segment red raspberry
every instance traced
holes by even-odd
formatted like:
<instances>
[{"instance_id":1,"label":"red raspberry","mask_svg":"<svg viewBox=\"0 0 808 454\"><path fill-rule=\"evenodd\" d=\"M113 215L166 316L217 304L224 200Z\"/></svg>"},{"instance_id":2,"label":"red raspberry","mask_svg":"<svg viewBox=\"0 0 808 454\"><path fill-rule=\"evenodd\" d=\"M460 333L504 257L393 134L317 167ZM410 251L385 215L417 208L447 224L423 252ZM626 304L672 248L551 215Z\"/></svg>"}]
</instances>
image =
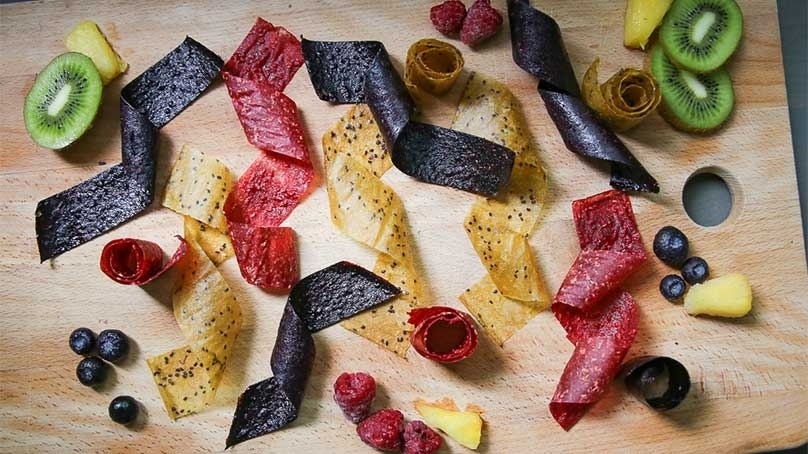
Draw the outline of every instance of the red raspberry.
<instances>
[{"instance_id":1,"label":"red raspberry","mask_svg":"<svg viewBox=\"0 0 808 454\"><path fill-rule=\"evenodd\" d=\"M476 45L496 34L501 27L503 19L500 12L490 6L490 0L476 0L469 9L461 28L460 37L462 42L471 47Z\"/></svg>"},{"instance_id":2,"label":"red raspberry","mask_svg":"<svg viewBox=\"0 0 808 454\"><path fill-rule=\"evenodd\" d=\"M376 449L390 451L400 451L403 445L402 436L402 432L404 424L403 419L403 415L400 411L391 409L385 409L376 412L370 415L361 422L357 427L357 433L363 442Z\"/></svg>"},{"instance_id":3,"label":"red raspberry","mask_svg":"<svg viewBox=\"0 0 808 454\"><path fill-rule=\"evenodd\" d=\"M431 454L440 449L443 441L441 436L436 432L421 421L417 420L408 423L405 428L403 437L404 439L404 454Z\"/></svg>"},{"instance_id":4,"label":"red raspberry","mask_svg":"<svg viewBox=\"0 0 808 454\"><path fill-rule=\"evenodd\" d=\"M360 372L355 373L342 373L337 379L334 384L334 400L339 405L342 410L344 415L355 424L363 420L370 412L371 405L376 393L376 386L374 378L366 373Z\"/></svg>"},{"instance_id":5,"label":"red raspberry","mask_svg":"<svg viewBox=\"0 0 808 454\"><path fill-rule=\"evenodd\" d=\"M465 6L461 1L453 0L448 0L441 4L431 8L430 13L430 19L434 27L441 33L450 37L457 37L460 32L466 12Z\"/></svg>"}]
</instances>

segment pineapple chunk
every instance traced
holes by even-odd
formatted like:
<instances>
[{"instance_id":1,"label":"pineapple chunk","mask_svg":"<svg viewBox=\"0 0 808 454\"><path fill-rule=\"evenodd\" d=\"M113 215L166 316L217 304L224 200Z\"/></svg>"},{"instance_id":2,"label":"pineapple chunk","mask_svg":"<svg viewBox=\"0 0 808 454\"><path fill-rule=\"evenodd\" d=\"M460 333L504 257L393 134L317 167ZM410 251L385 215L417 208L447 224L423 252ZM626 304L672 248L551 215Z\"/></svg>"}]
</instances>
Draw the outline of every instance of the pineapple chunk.
<instances>
[{"instance_id":1,"label":"pineapple chunk","mask_svg":"<svg viewBox=\"0 0 808 454\"><path fill-rule=\"evenodd\" d=\"M65 44L68 50L72 52L78 52L90 57L97 69L101 77L103 85L106 85L121 74L127 69L128 64L116 53L98 27L93 21L85 20L76 25L73 29L67 36L65 40Z\"/></svg>"},{"instance_id":2,"label":"pineapple chunk","mask_svg":"<svg viewBox=\"0 0 808 454\"><path fill-rule=\"evenodd\" d=\"M685 296L684 305L686 312L691 315L697 315L702 314L723 317L742 317L751 311L752 304L752 289L746 277L741 274L733 273L698 284L692 286Z\"/></svg>"},{"instance_id":3,"label":"pineapple chunk","mask_svg":"<svg viewBox=\"0 0 808 454\"><path fill-rule=\"evenodd\" d=\"M427 425L439 429L464 447L475 449L479 446L483 422L478 411L472 411L469 407L464 411L460 411L451 399L446 399L433 403L429 403L419 399L415 403L415 408Z\"/></svg>"},{"instance_id":4,"label":"pineapple chunk","mask_svg":"<svg viewBox=\"0 0 808 454\"><path fill-rule=\"evenodd\" d=\"M628 0L626 9L624 35L624 46L631 48L637 48L644 49L652 33L660 24L664 16L671 4L673 0Z\"/></svg>"}]
</instances>

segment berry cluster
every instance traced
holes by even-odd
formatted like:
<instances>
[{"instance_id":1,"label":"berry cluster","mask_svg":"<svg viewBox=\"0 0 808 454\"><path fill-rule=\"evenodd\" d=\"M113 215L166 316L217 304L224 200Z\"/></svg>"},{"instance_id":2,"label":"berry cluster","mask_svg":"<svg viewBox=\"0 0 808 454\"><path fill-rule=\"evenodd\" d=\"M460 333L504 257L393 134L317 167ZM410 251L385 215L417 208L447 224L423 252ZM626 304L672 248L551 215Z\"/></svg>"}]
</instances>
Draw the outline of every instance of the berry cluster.
<instances>
[{"instance_id":1,"label":"berry cluster","mask_svg":"<svg viewBox=\"0 0 808 454\"><path fill-rule=\"evenodd\" d=\"M495 35L501 27L503 19L499 11L490 6L490 0L476 0L467 11L464 4L457 0L448 0L430 9L430 19L436 29L443 34L453 38L459 37L464 44L473 47Z\"/></svg>"}]
</instances>

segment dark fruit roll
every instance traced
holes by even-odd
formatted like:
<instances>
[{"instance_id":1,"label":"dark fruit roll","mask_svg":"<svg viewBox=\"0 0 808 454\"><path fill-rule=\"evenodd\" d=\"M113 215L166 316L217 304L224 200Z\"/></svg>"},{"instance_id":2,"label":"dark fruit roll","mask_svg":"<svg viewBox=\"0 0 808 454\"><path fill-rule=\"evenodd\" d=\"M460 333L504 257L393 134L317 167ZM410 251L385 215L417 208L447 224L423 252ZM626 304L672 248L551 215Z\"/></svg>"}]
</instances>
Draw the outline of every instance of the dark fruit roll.
<instances>
[{"instance_id":1,"label":"dark fruit roll","mask_svg":"<svg viewBox=\"0 0 808 454\"><path fill-rule=\"evenodd\" d=\"M69 339L69 343L71 350L80 355L85 355L90 353L95 346L96 340L95 334L89 328L78 328L71 333Z\"/></svg>"},{"instance_id":2,"label":"dark fruit roll","mask_svg":"<svg viewBox=\"0 0 808 454\"><path fill-rule=\"evenodd\" d=\"M686 290L686 284L683 278L678 275L672 274L666 276L661 280L659 288L662 295L669 301L673 303L681 302Z\"/></svg>"},{"instance_id":3,"label":"dark fruit roll","mask_svg":"<svg viewBox=\"0 0 808 454\"><path fill-rule=\"evenodd\" d=\"M118 330L104 330L99 335L97 340L98 354L101 358L111 362L116 362L122 359L128 351L129 347L128 340L125 334Z\"/></svg>"},{"instance_id":4,"label":"dark fruit roll","mask_svg":"<svg viewBox=\"0 0 808 454\"><path fill-rule=\"evenodd\" d=\"M619 375L623 378L625 384L630 392L648 406L659 411L668 410L676 407L685 399L689 391L691 384L690 376L686 368L678 361L669 357L643 356L627 361L622 367Z\"/></svg>"},{"instance_id":5,"label":"dark fruit roll","mask_svg":"<svg viewBox=\"0 0 808 454\"><path fill-rule=\"evenodd\" d=\"M709 268L707 262L703 259L699 257L691 257L686 260L682 266L681 272L684 279L688 284L693 285L706 281L709 276Z\"/></svg>"},{"instance_id":6,"label":"dark fruit roll","mask_svg":"<svg viewBox=\"0 0 808 454\"><path fill-rule=\"evenodd\" d=\"M654 254L663 262L675 268L680 268L687 258L689 246L688 239L685 234L675 227L671 226L665 226L657 232L654 238L653 245Z\"/></svg>"},{"instance_id":7,"label":"dark fruit roll","mask_svg":"<svg viewBox=\"0 0 808 454\"><path fill-rule=\"evenodd\" d=\"M82 384L86 386L95 386L103 383L106 378L109 366L101 359L96 356L92 356L81 360L78 365L76 371L77 377Z\"/></svg>"},{"instance_id":8,"label":"dark fruit roll","mask_svg":"<svg viewBox=\"0 0 808 454\"><path fill-rule=\"evenodd\" d=\"M136 400L130 396L124 395L115 398L110 402L108 410L109 417L115 422L121 424L127 424L132 422L137 418L139 411L139 406Z\"/></svg>"}]
</instances>

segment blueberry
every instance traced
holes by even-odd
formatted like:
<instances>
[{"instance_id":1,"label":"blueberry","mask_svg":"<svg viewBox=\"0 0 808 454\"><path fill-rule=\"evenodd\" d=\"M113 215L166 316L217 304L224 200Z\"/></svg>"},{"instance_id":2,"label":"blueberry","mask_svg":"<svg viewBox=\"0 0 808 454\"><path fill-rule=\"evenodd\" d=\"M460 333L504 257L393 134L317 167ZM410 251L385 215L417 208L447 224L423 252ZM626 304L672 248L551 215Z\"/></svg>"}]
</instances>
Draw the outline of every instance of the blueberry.
<instances>
[{"instance_id":1,"label":"blueberry","mask_svg":"<svg viewBox=\"0 0 808 454\"><path fill-rule=\"evenodd\" d=\"M109 417L115 422L121 424L127 424L135 420L139 412L139 406L136 400L129 396L123 395L125 396L119 396L113 399L110 404L108 410Z\"/></svg>"},{"instance_id":2,"label":"blueberry","mask_svg":"<svg viewBox=\"0 0 808 454\"><path fill-rule=\"evenodd\" d=\"M95 346L96 339L94 334L89 328L79 328L70 333L69 342L70 348L76 353L82 355L90 353Z\"/></svg>"},{"instance_id":3,"label":"blueberry","mask_svg":"<svg viewBox=\"0 0 808 454\"><path fill-rule=\"evenodd\" d=\"M665 226L656 233L653 243L653 251L658 258L665 263L675 268L680 268L685 261L688 255L688 239L680 230L672 226Z\"/></svg>"},{"instance_id":4,"label":"blueberry","mask_svg":"<svg viewBox=\"0 0 808 454\"><path fill-rule=\"evenodd\" d=\"M86 386L93 386L101 384L106 379L108 367L110 367L104 361L96 356L92 356L82 359L79 363L76 370L77 377L82 384Z\"/></svg>"},{"instance_id":5,"label":"blueberry","mask_svg":"<svg viewBox=\"0 0 808 454\"><path fill-rule=\"evenodd\" d=\"M662 295L670 302L676 302L680 301L684 294L686 289L686 282L678 275L672 274L664 277L660 282L659 289Z\"/></svg>"},{"instance_id":6,"label":"blueberry","mask_svg":"<svg viewBox=\"0 0 808 454\"><path fill-rule=\"evenodd\" d=\"M682 266L681 272L684 279L688 284L692 285L704 282L709 276L709 268L707 263L704 259L694 256L686 260Z\"/></svg>"},{"instance_id":7,"label":"blueberry","mask_svg":"<svg viewBox=\"0 0 808 454\"><path fill-rule=\"evenodd\" d=\"M129 347L127 338L125 334L118 330L104 330L99 335L97 341L98 353L101 358L111 362L116 362L123 358L127 352Z\"/></svg>"}]
</instances>

